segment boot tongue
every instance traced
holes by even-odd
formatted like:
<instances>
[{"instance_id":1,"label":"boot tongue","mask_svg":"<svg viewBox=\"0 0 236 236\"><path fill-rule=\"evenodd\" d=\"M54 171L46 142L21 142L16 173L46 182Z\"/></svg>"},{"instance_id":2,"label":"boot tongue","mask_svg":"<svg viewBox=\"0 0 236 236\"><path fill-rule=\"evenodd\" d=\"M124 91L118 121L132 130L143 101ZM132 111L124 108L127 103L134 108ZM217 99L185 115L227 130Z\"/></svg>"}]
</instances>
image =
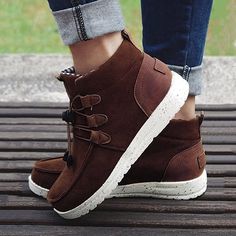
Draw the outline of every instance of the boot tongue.
<instances>
[{"instance_id":1,"label":"boot tongue","mask_svg":"<svg viewBox=\"0 0 236 236\"><path fill-rule=\"evenodd\" d=\"M118 49L112 57L106 62L97 69L87 74L82 76L75 81L75 83L81 95L93 94L99 91L107 88L113 85L122 79L124 76L132 67L138 59L142 60L144 54L134 46L128 39L124 39L122 43Z\"/></svg>"},{"instance_id":2,"label":"boot tongue","mask_svg":"<svg viewBox=\"0 0 236 236\"><path fill-rule=\"evenodd\" d=\"M78 94L78 90L75 85L75 81L79 76L80 75L76 75L75 72L74 67L71 67L61 72L57 78L58 80L63 82L68 96L71 100L72 99Z\"/></svg>"}]
</instances>

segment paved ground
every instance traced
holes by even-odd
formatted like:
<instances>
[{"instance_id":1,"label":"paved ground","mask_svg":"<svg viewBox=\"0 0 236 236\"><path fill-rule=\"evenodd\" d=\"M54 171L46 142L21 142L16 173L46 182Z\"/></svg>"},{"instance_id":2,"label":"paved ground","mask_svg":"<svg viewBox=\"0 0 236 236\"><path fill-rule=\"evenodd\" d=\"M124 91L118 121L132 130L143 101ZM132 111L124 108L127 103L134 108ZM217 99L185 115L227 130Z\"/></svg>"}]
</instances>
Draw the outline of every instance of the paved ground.
<instances>
[{"instance_id":1,"label":"paved ground","mask_svg":"<svg viewBox=\"0 0 236 236\"><path fill-rule=\"evenodd\" d=\"M70 57L63 55L35 55L4 55L0 56L0 101L39 102L66 102L67 98L62 84L55 79L54 78L57 73L63 68L68 67L72 64ZM236 85L236 57L206 57L204 61L204 69L203 94L198 98L197 103L202 104L236 104L236 95L235 91Z\"/></svg>"}]
</instances>

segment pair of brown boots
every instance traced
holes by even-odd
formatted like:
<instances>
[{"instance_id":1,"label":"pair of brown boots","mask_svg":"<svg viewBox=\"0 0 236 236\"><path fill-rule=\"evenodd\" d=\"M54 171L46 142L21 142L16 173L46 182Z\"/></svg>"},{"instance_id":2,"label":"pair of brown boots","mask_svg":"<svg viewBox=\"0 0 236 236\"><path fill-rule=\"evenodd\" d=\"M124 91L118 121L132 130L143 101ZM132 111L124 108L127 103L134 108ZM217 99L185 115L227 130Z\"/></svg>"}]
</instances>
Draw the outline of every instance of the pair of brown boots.
<instances>
[{"instance_id":1,"label":"pair of brown boots","mask_svg":"<svg viewBox=\"0 0 236 236\"><path fill-rule=\"evenodd\" d=\"M68 144L68 149L64 156L36 162L29 179L29 187L35 194L45 197L51 203L58 214L67 219L77 218L93 209L106 198L115 197L151 197L171 199L189 199L198 197L206 191L207 181L205 167L206 161L200 135L200 126L204 117L201 116L189 121L177 120L171 120L183 105L188 95L188 83L177 74L170 71L164 63L141 52L134 46L127 35L123 33L124 41L115 54L104 64L100 68L85 75L77 75L72 67L61 73L58 79L63 81L70 100L69 109L63 113L62 118L67 122Z\"/></svg>"}]
</instances>

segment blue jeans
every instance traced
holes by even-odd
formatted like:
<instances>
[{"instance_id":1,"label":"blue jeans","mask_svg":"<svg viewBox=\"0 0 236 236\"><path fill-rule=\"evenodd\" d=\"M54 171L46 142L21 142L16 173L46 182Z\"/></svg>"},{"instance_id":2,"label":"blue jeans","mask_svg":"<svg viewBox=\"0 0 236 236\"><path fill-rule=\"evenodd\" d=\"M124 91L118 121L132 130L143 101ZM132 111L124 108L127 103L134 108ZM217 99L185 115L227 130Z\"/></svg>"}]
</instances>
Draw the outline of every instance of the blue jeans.
<instances>
[{"instance_id":1,"label":"blue jeans","mask_svg":"<svg viewBox=\"0 0 236 236\"><path fill-rule=\"evenodd\" d=\"M143 46L146 53L158 58L168 64L170 68L180 74L189 82L190 88L190 94L195 95L199 95L201 92L202 68L201 68L207 31L210 14L213 0L175 0L177 1L169 0L142 0L142 11L143 33Z\"/></svg>"},{"instance_id":2,"label":"blue jeans","mask_svg":"<svg viewBox=\"0 0 236 236\"><path fill-rule=\"evenodd\" d=\"M141 0L143 29L143 43L144 51L168 64L171 69L179 73L185 79L189 82L190 88L190 95L199 95L201 92L202 70L202 62L206 37L209 19L213 0ZM120 31L124 29L124 23L118 0L48 0L56 20L62 38L65 44L69 45L81 40L86 40L112 32Z\"/></svg>"},{"instance_id":3,"label":"blue jeans","mask_svg":"<svg viewBox=\"0 0 236 236\"><path fill-rule=\"evenodd\" d=\"M74 7L76 5L83 5L87 3L90 3L98 0L50 0L48 1L50 6L53 11L57 11L65 9L68 9Z\"/></svg>"}]
</instances>

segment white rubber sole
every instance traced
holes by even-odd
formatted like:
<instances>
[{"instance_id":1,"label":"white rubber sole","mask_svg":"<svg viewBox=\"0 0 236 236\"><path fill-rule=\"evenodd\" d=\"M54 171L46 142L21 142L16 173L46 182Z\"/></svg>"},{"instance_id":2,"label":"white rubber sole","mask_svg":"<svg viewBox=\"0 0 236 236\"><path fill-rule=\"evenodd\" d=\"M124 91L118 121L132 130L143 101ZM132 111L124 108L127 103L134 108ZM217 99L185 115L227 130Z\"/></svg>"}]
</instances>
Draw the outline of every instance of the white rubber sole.
<instances>
[{"instance_id":1,"label":"white rubber sole","mask_svg":"<svg viewBox=\"0 0 236 236\"><path fill-rule=\"evenodd\" d=\"M38 185L32 180L31 175L28 178L28 185L31 191L35 194L44 198L47 198L47 193L48 195L49 190Z\"/></svg>"},{"instance_id":2,"label":"white rubber sole","mask_svg":"<svg viewBox=\"0 0 236 236\"><path fill-rule=\"evenodd\" d=\"M183 200L187 200L194 199L204 194L207 188L207 174L205 169L200 177L188 181L170 182L152 182L138 183L127 185L121 185L116 187L116 188L107 198L139 197L156 198L166 199ZM34 183L29 175L29 187L32 192L41 197L46 198L49 190L44 188Z\"/></svg>"},{"instance_id":3,"label":"white rubber sole","mask_svg":"<svg viewBox=\"0 0 236 236\"><path fill-rule=\"evenodd\" d=\"M206 191L207 187L207 175L205 169L204 172L197 178L188 181L170 182L155 182L139 183L127 185L119 186L113 191L109 198L118 197L139 197L158 198L165 199L186 200L193 199L198 197L202 195Z\"/></svg>"},{"instance_id":4,"label":"white rubber sole","mask_svg":"<svg viewBox=\"0 0 236 236\"><path fill-rule=\"evenodd\" d=\"M102 186L88 199L80 205L70 210L63 212L53 208L60 216L66 219L74 219L86 214L91 210L97 207L97 205L103 202L111 193L117 186L119 182L123 179L124 174L126 174L131 167L141 155L150 144L156 136L158 136L161 132L168 124L169 122L180 109L184 104L187 98L189 92L189 88L188 84L181 76L174 72L172 72L172 81L171 86L166 96L145 123L136 135L125 152L124 153L108 178Z\"/></svg>"}]
</instances>

